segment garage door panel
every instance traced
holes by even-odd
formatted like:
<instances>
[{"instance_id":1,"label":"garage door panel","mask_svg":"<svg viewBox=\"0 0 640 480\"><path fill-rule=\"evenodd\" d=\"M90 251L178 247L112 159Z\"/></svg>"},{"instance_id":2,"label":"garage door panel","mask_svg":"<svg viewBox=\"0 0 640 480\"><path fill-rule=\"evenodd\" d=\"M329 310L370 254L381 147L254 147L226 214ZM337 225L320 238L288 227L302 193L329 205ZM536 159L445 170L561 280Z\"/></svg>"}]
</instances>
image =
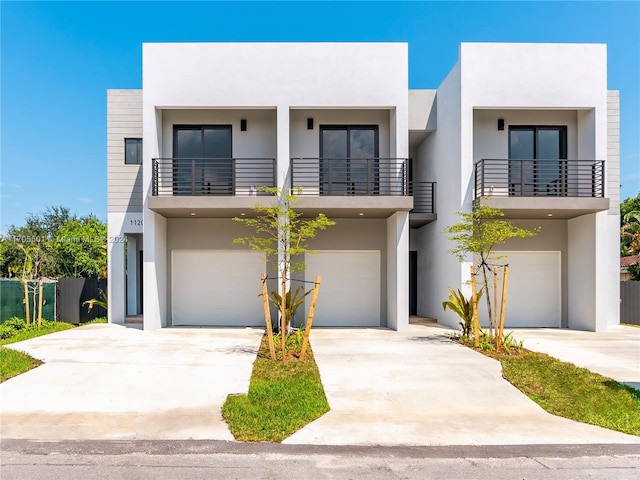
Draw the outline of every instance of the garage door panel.
<instances>
[{"instance_id":1,"label":"garage door panel","mask_svg":"<svg viewBox=\"0 0 640 480\"><path fill-rule=\"evenodd\" d=\"M172 251L172 325L252 326L263 324L263 307L258 295L260 289L259 278L265 270L265 263L258 252L228 251Z\"/></svg>"},{"instance_id":2,"label":"garage door panel","mask_svg":"<svg viewBox=\"0 0 640 480\"><path fill-rule=\"evenodd\" d=\"M321 288L316 307L313 324L317 326L380 326L380 251L322 251L314 254L305 255L306 269L306 279L310 281L314 280L317 273L322 276Z\"/></svg>"},{"instance_id":3,"label":"garage door panel","mask_svg":"<svg viewBox=\"0 0 640 480\"><path fill-rule=\"evenodd\" d=\"M561 261L560 252L550 251L516 252L503 251L494 253L500 258L494 263L503 264L509 263L509 271L505 323L505 327L548 327L553 328L560 327L561 321ZM483 325L487 325L486 300L483 296L480 308L480 317ZM502 284L502 277L500 276L499 289ZM493 303L493 292L491 288L491 299Z\"/></svg>"}]
</instances>

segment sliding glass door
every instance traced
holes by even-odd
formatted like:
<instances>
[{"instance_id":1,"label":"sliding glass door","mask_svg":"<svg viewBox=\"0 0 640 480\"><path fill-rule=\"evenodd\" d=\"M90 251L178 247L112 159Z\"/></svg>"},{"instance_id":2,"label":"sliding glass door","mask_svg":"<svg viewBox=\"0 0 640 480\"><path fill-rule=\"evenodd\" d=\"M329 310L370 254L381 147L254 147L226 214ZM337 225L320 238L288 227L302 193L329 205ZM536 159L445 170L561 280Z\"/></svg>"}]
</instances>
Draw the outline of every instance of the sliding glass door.
<instances>
[{"instance_id":1,"label":"sliding glass door","mask_svg":"<svg viewBox=\"0 0 640 480\"><path fill-rule=\"evenodd\" d=\"M192 125L174 127L173 169L174 173L174 195L233 195L234 182L231 125L208 125L204 126Z\"/></svg>"},{"instance_id":2,"label":"sliding glass door","mask_svg":"<svg viewBox=\"0 0 640 480\"><path fill-rule=\"evenodd\" d=\"M320 137L320 179L322 195L375 195L379 193L378 126L321 126Z\"/></svg>"},{"instance_id":3,"label":"sliding glass door","mask_svg":"<svg viewBox=\"0 0 640 480\"><path fill-rule=\"evenodd\" d=\"M566 194L567 126L510 126L509 131L509 194L516 196L562 196Z\"/></svg>"}]
</instances>

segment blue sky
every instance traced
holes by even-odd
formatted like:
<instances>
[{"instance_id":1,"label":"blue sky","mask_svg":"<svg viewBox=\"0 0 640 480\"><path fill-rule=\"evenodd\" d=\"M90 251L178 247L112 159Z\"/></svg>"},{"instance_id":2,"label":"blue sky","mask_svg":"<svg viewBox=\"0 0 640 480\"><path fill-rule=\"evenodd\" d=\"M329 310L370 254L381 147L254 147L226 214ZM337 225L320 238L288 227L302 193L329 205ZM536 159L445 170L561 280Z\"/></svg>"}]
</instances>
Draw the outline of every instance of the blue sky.
<instances>
[{"instance_id":1,"label":"blue sky","mask_svg":"<svg viewBox=\"0 0 640 480\"><path fill-rule=\"evenodd\" d=\"M1 4L0 86L1 232L5 232L10 224L22 224L27 213L36 213L51 205L65 205L79 214L93 213L106 221L106 90L110 88L141 88L141 42L174 41L401 41L409 42L410 88L437 88L456 61L460 41L564 42L608 43L608 86L621 92L621 124L622 198L638 195L640 188L640 2L256 2L14 2L3 0Z\"/></svg>"}]
</instances>

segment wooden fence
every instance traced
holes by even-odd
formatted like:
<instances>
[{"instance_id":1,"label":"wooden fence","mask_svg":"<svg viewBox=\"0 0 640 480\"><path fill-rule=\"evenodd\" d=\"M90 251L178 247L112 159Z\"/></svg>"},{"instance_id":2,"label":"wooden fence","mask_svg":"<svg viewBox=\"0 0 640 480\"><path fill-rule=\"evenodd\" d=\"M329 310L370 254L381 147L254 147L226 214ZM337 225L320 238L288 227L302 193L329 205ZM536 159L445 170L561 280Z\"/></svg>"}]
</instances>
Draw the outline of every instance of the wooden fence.
<instances>
[{"instance_id":1,"label":"wooden fence","mask_svg":"<svg viewBox=\"0 0 640 480\"><path fill-rule=\"evenodd\" d=\"M58 280L58 297L57 301L58 311L58 319L61 321L76 324L85 323L96 318L107 316L106 310L101 307L96 306L89 312L88 307L82 303L91 299L99 299L99 288L106 292L107 284L107 279L85 278L62 278Z\"/></svg>"},{"instance_id":2,"label":"wooden fence","mask_svg":"<svg viewBox=\"0 0 640 480\"><path fill-rule=\"evenodd\" d=\"M627 281L625 282L620 282L620 296L621 300L620 309L620 322L628 324L640 325L640 281Z\"/></svg>"}]
</instances>

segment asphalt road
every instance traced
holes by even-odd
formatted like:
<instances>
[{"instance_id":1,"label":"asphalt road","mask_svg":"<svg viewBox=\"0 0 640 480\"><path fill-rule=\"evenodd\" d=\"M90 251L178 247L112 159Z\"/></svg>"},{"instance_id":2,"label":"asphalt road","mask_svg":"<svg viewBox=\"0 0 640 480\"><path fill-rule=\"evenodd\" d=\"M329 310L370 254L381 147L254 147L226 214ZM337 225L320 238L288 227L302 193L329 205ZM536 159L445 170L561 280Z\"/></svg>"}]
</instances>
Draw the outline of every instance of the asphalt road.
<instances>
[{"instance_id":1,"label":"asphalt road","mask_svg":"<svg viewBox=\"0 0 640 480\"><path fill-rule=\"evenodd\" d=\"M329 479L377 480L390 479L426 480L433 479L502 479L543 480L594 479L637 480L640 476L640 447L635 445L541 445L496 446L404 447L366 447L247 444L219 441L75 441L47 442L24 440L3 440L0 446L0 476L3 480L76 479L89 480L123 478L128 480L145 479L163 480L228 479L248 480Z\"/></svg>"}]
</instances>

